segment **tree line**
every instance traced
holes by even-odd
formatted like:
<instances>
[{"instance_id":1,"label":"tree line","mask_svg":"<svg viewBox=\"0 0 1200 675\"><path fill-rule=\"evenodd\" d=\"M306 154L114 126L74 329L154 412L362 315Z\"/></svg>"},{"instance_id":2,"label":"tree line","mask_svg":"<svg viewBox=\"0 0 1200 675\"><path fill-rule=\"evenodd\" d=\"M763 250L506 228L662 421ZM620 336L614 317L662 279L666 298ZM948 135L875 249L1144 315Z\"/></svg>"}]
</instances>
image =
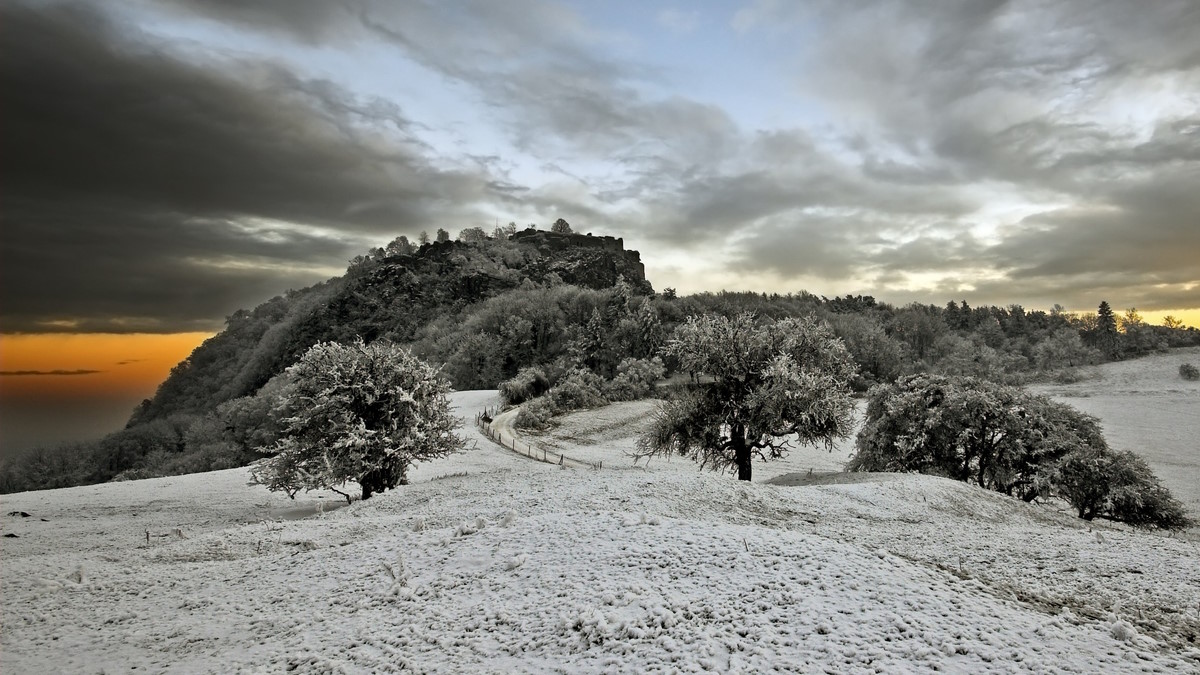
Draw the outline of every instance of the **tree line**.
<instances>
[{"instance_id":1,"label":"tree line","mask_svg":"<svg viewBox=\"0 0 1200 675\"><path fill-rule=\"evenodd\" d=\"M225 330L198 347L134 413L127 428L97 441L37 449L0 465L0 490L10 492L241 466L262 456L259 449L271 446L279 436L278 396L292 384L287 369L318 343L387 342L408 347L417 358L430 363L457 389L500 388L520 398L555 390L526 413L528 425L545 425L555 414L585 404L647 395L658 377L686 372L692 365L681 351L666 347L694 317L733 318L749 315L757 322L816 321L838 339L854 368L846 372L847 384L856 393L915 374L971 377L1009 385L1045 377L1067 377L1078 366L1200 343L1200 332L1173 322L1151 327L1132 309L1117 317L1105 301L1094 314L1071 314L1060 309L1027 311L1018 305L972 308L965 301L897 307L860 294L826 299L803 291L794 294L725 292L680 296L669 288L655 294L644 279L623 279L590 287L566 283L540 253L510 240L514 224L488 232L470 227L454 239L439 233L433 241L410 243L405 236L352 261L344 276L272 299L251 310L241 310L228 317ZM563 220L554 229L570 232Z\"/></svg>"}]
</instances>

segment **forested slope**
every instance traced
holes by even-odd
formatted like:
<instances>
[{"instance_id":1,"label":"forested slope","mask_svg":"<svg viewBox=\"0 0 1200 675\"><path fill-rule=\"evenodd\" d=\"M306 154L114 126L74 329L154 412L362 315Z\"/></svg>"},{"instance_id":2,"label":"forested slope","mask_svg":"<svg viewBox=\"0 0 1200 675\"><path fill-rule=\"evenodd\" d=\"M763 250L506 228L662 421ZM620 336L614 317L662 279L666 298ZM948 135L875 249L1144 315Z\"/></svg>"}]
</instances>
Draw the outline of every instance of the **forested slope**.
<instances>
[{"instance_id":1,"label":"forested slope","mask_svg":"<svg viewBox=\"0 0 1200 675\"><path fill-rule=\"evenodd\" d=\"M190 357L176 366L153 398L143 402L129 421L129 428L180 413L203 413L226 401L254 393L317 342L386 339L400 343L414 342L422 328L440 317L458 315L464 308L522 286L559 282L594 289L610 288L621 278L644 293L651 291L635 251L624 251L616 239L540 232L508 240L450 241L425 245L411 253L360 259L341 277L272 299L252 310L240 310L228 318L225 330L203 343ZM591 241L613 244L591 246Z\"/></svg>"}]
</instances>

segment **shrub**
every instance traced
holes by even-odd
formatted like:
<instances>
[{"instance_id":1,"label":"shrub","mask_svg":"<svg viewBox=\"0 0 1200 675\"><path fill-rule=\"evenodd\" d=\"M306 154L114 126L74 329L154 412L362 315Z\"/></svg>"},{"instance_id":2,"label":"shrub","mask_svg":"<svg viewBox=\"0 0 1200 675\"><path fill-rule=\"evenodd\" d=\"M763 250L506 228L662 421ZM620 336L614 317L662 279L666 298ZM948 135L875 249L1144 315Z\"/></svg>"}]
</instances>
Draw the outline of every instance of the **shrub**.
<instances>
[{"instance_id":1,"label":"shrub","mask_svg":"<svg viewBox=\"0 0 1200 675\"><path fill-rule=\"evenodd\" d=\"M1180 364L1179 371L1180 376L1186 380L1193 381L1200 379L1200 370L1195 365L1188 363Z\"/></svg>"},{"instance_id":2,"label":"shrub","mask_svg":"<svg viewBox=\"0 0 1200 675\"><path fill-rule=\"evenodd\" d=\"M1188 527L1191 523L1182 504L1163 487L1146 462L1140 457L1130 451L1114 452L1101 444L1070 453L1058 465L1051 480L1055 493L1069 502L1076 510L1080 518L1091 520L1098 516L1139 526L1175 529Z\"/></svg>"},{"instance_id":3,"label":"shrub","mask_svg":"<svg viewBox=\"0 0 1200 675\"><path fill-rule=\"evenodd\" d=\"M292 496L299 491L338 486L353 480L361 486L363 499L406 482L407 470L414 462L442 457L462 449L465 442L454 433L456 423L446 396L449 386L434 369L404 349L381 341L367 345L360 341L355 344L317 343L288 371L295 378L292 386L281 393L282 407L290 412L274 447L277 454L252 469L253 481Z\"/></svg>"},{"instance_id":4,"label":"shrub","mask_svg":"<svg viewBox=\"0 0 1200 675\"><path fill-rule=\"evenodd\" d=\"M1108 494L1107 476L1110 469L1112 454L1106 447L1091 446L1069 454L1055 468L1050 481L1056 494L1067 501L1076 509L1078 517L1090 521L1103 512L1105 500Z\"/></svg>"},{"instance_id":5,"label":"shrub","mask_svg":"<svg viewBox=\"0 0 1200 675\"><path fill-rule=\"evenodd\" d=\"M1050 454L1060 456L1079 441L1067 434L1052 419L1069 417L1050 400L1029 395L1018 388L971 377L916 375L902 378L893 385L877 386L870 391L864 425L858 436L856 454L852 457L847 469L862 471L912 471L941 475L963 481L972 481L985 488L1016 495L1028 501L1037 497L1041 489L1037 477L1038 467ZM1052 445L1041 441L1054 435L1058 441Z\"/></svg>"},{"instance_id":6,"label":"shrub","mask_svg":"<svg viewBox=\"0 0 1200 675\"><path fill-rule=\"evenodd\" d=\"M535 429L539 430L549 428L552 417L576 410L606 405L611 401L604 395L608 385L602 377L585 368L575 368L569 372L543 396L526 402L521 408L514 422L516 428Z\"/></svg>"},{"instance_id":7,"label":"shrub","mask_svg":"<svg viewBox=\"0 0 1200 675\"><path fill-rule=\"evenodd\" d=\"M570 371L550 390L549 395L555 408L560 412L603 406L609 403L603 392L606 383L603 378L590 370L583 368L576 368Z\"/></svg>"},{"instance_id":8,"label":"shrub","mask_svg":"<svg viewBox=\"0 0 1200 675\"><path fill-rule=\"evenodd\" d=\"M1160 482L1144 459L1129 451L1114 453L1109 476L1109 493L1104 514L1111 519L1137 526L1177 529L1188 527L1191 523L1182 504Z\"/></svg>"},{"instance_id":9,"label":"shrub","mask_svg":"<svg viewBox=\"0 0 1200 675\"><path fill-rule=\"evenodd\" d=\"M549 427L551 418L558 412L550 398L545 396L523 404L514 421L514 426L518 428L541 430Z\"/></svg>"},{"instance_id":10,"label":"shrub","mask_svg":"<svg viewBox=\"0 0 1200 675\"><path fill-rule=\"evenodd\" d=\"M1028 500L1051 495L1067 500L1085 521L1100 516L1140 526L1170 528L1187 527L1189 523L1182 505L1160 483L1144 460L1132 453L1109 450L1096 419L1061 403L1014 388L973 378L919 375L902 378L894 385L874 387L870 392L864 424L857 441L857 450L846 468L853 471L912 471L945 476Z\"/></svg>"},{"instance_id":11,"label":"shrub","mask_svg":"<svg viewBox=\"0 0 1200 675\"><path fill-rule=\"evenodd\" d=\"M517 405L541 395L550 389L550 383L545 373L541 368L533 367L527 367L521 369L514 377L501 383L499 387L499 393L505 405Z\"/></svg>"},{"instance_id":12,"label":"shrub","mask_svg":"<svg viewBox=\"0 0 1200 675\"><path fill-rule=\"evenodd\" d=\"M194 446L189 445L185 454L170 456L162 459L160 463L148 464L152 471L161 476L179 475L210 471L214 471L243 466L256 458L243 452L230 442L201 443Z\"/></svg>"},{"instance_id":13,"label":"shrub","mask_svg":"<svg viewBox=\"0 0 1200 675\"><path fill-rule=\"evenodd\" d=\"M610 401L628 401L637 400L649 397L654 391L655 383L664 376L665 368L660 358L656 357L652 359L642 359L626 358L621 361L617 368L617 375L604 386L604 394Z\"/></svg>"}]
</instances>

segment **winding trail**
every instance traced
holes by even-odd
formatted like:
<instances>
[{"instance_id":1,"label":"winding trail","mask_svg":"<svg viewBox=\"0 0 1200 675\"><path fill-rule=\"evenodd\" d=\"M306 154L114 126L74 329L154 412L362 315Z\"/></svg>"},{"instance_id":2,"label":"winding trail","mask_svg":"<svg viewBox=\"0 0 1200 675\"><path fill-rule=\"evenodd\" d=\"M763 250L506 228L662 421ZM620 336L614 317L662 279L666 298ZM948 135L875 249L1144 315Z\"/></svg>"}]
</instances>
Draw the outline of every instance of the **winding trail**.
<instances>
[{"instance_id":1,"label":"winding trail","mask_svg":"<svg viewBox=\"0 0 1200 675\"><path fill-rule=\"evenodd\" d=\"M519 434L514 424L521 408L516 406L495 415L487 426L493 435L492 440L517 455L540 462L564 466L572 465L587 468L598 469L602 468L603 462L595 462L576 459L557 452L550 451L544 447L539 448L527 438ZM525 446L523 451L520 446Z\"/></svg>"}]
</instances>

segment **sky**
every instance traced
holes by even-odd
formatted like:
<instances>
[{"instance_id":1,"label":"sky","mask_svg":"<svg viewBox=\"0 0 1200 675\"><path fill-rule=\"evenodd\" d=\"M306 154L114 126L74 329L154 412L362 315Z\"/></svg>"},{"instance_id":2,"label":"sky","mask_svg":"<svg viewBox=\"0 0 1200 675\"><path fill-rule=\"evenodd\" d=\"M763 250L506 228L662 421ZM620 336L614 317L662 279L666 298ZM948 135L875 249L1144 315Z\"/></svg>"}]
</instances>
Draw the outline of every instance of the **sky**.
<instances>
[{"instance_id":1,"label":"sky","mask_svg":"<svg viewBox=\"0 0 1200 675\"><path fill-rule=\"evenodd\" d=\"M898 304L947 301L1087 310L1104 300L1154 319L1168 312L1200 325L1200 22L1200 5L1190 0L1109 1L819 2L582 2L530 0L399 3L369 0L131 0L112 2L7 0L0 10L0 371L0 396L8 414L27 388L85 390L99 373L36 376L29 371L105 371L154 344L199 343L236 310L341 273L350 258L401 235L516 222L544 227L563 217L578 231L619 236L641 253L655 288L868 294ZM170 367L162 364L135 395L148 396ZM63 355L63 362L29 366L31 353ZM128 353L105 351L115 339Z\"/></svg>"}]
</instances>

